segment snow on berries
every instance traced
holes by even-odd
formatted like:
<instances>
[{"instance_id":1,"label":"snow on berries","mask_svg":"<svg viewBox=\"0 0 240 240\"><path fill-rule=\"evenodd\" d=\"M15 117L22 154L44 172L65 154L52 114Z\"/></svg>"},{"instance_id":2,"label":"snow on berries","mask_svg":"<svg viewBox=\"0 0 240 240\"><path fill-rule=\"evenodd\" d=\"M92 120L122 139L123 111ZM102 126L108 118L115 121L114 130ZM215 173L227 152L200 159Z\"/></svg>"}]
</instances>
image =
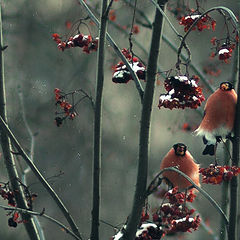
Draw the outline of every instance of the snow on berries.
<instances>
[{"instance_id":1,"label":"snow on berries","mask_svg":"<svg viewBox=\"0 0 240 240\"><path fill-rule=\"evenodd\" d=\"M229 181L231 180L233 176L238 176L236 175L240 174L240 167L232 166L220 166L212 164L210 164L208 168L200 168L199 173L203 174L202 175L202 182L208 184L220 184L224 181Z\"/></svg>"},{"instance_id":2,"label":"snow on berries","mask_svg":"<svg viewBox=\"0 0 240 240\"><path fill-rule=\"evenodd\" d=\"M6 183L3 187L2 184L0 184L0 195L4 200L8 200L8 205L13 206L11 207L16 207L16 201L14 192L10 190L8 185Z\"/></svg>"},{"instance_id":3,"label":"snow on berries","mask_svg":"<svg viewBox=\"0 0 240 240\"><path fill-rule=\"evenodd\" d=\"M136 233L135 240L144 240L157 239L161 239L164 234L164 233L161 227L156 225L157 224L151 223L147 223L143 224L138 228ZM125 225L116 235L111 238L111 240L119 240L123 236L125 229Z\"/></svg>"},{"instance_id":4,"label":"snow on berries","mask_svg":"<svg viewBox=\"0 0 240 240\"><path fill-rule=\"evenodd\" d=\"M159 103L158 105L159 109L162 107L168 108L172 110L173 108L177 108L184 109L185 107L189 107L190 108L195 109L200 106L202 102L202 101L206 100L202 92L202 89L197 85L199 81L199 77L194 75L190 78L184 75L176 75L178 76L173 76L166 78L165 83L165 89L169 92L166 94L161 94L159 99Z\"/></svg>"},{"instance_id":5,"label":"snow on berries","mask_svg":"<svg viewBox=\"0 0 240 240\"><path fill-rule=\"evenodd\" d=\"M133 80L133 79L130 72L127 68L125 64L122 61L113 67L114 71L112 78L112 81L115 83L127 83L131 80ZM129 62L129 63L133 70L136 74L140 80L144 80L145 82L146 68L140 61L137 57L132 57L129 51L128 50L124 48L122 51L122 52Z\"/></svg>"},{"instance_id":6,"label":"snow on berries","mask_svg":"<svg viewBox=\"0 0 240 240\"><path fill-rule=\"evenodd\" d=\"M53 35L52 33L53 40L58 44L57 46L59 50L63 51L66 49L77 47L79 47L83 49L83 52L88 53L88 54L94 51L97 51L98 45L98 38L93 39L91 35L85 35L81 34L81 33L74 36L69 37L66 41L62 41L59 35L60 34L54 33Z\"/></svg>"},{"instance_id":7,"label":"snow on berries","mask_svg":"<svg viewBox=\"0 0 240 240\"><path fill-rule=\"evenodd\" d=\"M179 24L184 26L184 30L186 33L196 20L198 20L197 24L192 29L192 30L196 30L201 31L204 29L208 29L212 28L212 30L215 30L216 23L217 22L208 15L207 14L201 17L201 13L197 12L191 12L190 15L184 16L180 19Z\"/></svg>"},{"instance_id":8,"label":"snow on berries","mask_svg":"<svg viewBox=\"0 0 240 240\"><path fill-rule=\"evenodd\" d=\"M197 229L200 223L200 219L198 215L197 216L193 216L195 209L190 209L186 206L186 202L193 202L196 196L192 191L186 192L188 193L178 191L178 187L176 187L166 192L164 199L168 201L164 203L159 207L157 211L154 212L152 218L154 223L163 228L164 234L167 234L177 232L190 232Z\"/></svg>"},{"instance_id":9,"label":"snow on berries","mask_svg":"<svg viewBox=\"0 0 240 240\"><path fill-rule=\"evenodd\" d=\"M238 39L238 34L236 34L235 38L230 37L229 33L228 36L226 38L218 39L215 37L213 37L210 41L211 43L214 47L215 51L211 53L211 58L213 58L217 55L218 59L223 61L227 64L232 56L233 51L235 48L239 40Z\"/></svg>"}]
</instances>

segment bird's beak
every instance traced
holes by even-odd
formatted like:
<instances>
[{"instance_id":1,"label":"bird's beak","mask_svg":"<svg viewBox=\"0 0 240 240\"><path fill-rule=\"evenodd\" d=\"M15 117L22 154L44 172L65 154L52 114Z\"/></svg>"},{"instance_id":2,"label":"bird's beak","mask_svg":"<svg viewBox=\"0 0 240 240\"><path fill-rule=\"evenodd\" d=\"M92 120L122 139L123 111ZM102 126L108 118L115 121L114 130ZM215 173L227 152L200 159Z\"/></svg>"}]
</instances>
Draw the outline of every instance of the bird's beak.
<instances>
[{"instance_id":1,"label":"bird's beak","mask_svg":"<svg viewBox=\"0 0 240 240\"><path fill-rule=\"evenodd\" d=\"M183 156L185 155L185 148L183 147L179 147L177 150L178 155Z\"/></svg>"},{"instance_id":2,"label":"bird's beak","mask_svg":"<svg viewBox=\"0 0 240 240\"><path fill-rule=\"evenodd\" d=\"M222 84L221 89L224 90L228 90L228 84Z\"/></svg>"},{"instance_id":3,"label":"bird's beak","mask_svg":"<svg viewBox=\"0 0 240 240\"><path fill-rule=\"evenodd\" d=\"M183 156L185 153L185 151L184 150L180 150L178 151L179 155Z\"/></svg>"}]
</instances>

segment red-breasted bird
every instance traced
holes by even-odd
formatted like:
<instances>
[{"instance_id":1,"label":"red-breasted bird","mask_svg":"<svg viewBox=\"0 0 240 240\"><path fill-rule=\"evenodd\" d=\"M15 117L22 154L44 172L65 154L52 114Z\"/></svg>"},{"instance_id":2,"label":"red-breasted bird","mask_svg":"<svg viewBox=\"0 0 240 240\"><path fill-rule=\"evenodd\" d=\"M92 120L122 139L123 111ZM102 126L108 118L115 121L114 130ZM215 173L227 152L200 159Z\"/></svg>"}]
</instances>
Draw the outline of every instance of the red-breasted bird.
<instances>
[{"instance_id":1,"label":"red-breasted bird","mask_svg":"<svg viewBox=\"0 0 240 240\"><path fill-rule=\"evenodd\" d=\"M195 163L195 162L192 156L188 150L187 151L187 146L182 143L178 143L174 145L163 159L160 166L160 170L170 167L176 167L181 171L191 178L196 185L200 186L199 179L199 165ZM178 186L180 190L181 189L186 189L192 186L193 185L189 181L179 174L175 172L171 171L167 171L163 173L163 177L167 178L174 187Z\"/></svg>"},{"instance_id":2,"label":"red-breasted bird","mask_svg":"<svg viewBox=\"0 0 240 240\"><path fill-rule=\"evenodd\" d=\"M235 113L236 106L237 100L237 95L231 83L227 82L222 82L220 86L208 99L205 106L204 112L204 116L200 125L196 131L197 135L203 136L203 141L206 146L203 152L203 155L214 155L216 150L217 142L219 142L224 138L230 136L234 125Z\"/></svg>"}]
</instances>

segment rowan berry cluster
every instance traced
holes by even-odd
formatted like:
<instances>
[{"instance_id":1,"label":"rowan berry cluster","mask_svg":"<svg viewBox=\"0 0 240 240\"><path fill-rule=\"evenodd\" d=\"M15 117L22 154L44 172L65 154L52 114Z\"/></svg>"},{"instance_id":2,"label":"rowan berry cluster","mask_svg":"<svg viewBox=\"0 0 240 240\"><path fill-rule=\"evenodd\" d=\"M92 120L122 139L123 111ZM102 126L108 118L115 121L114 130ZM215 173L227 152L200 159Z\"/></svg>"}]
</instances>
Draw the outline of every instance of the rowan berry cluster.
<instances>
[{"instance_id":1,"label":"rowan berry cluster","mask_svg":"<svg viewBox=\"0 0 240 240\"><path fill-rule=\"evenodd\" d=\"M8 200L8 205L13 206L11 207L16 207L15 193L14 195L13 191L10 190L8 184L3 184L5 185L0 184L0 194L1 196L4 200Z\"/></svg>"},{"instance_id":2,"label":"rowan berry cluster","mask_svg":"<svg viewBox=\"0 0 240 240\"><path fill-rule=\"evenodd\" d=\"M232 57L232 53L236 46L236 43L238 38L237 36L235 41L231 40L228 38L219 40L215 37L214 36L211 40L211 42L215 49L215 50L216 51L211 53L211 58L213 58L216 56L218 56L218 59L223 61L226 63L228 63L230 58Z\"/></svg>"},{"instance_id":3,"label":"rowan berry cluster","mask_svg":"<svg viewBox=\"0 0 240 240\"><path fill-rule=\"evenodd\" d=\"M193 202L193 200L194 200L196 196L193 192L193 190L188 192L189 193L180 192L178 191L178 187L176 187L172 189L167 192L166 191L165 198L169 200L169 203L174 204L181 204L185 202L185 201L189 202Z\"/></svg>"},{"instance_id":4,"label":"rowan berry cluster","mask_svg":"<svg viewBox=\"0 0 240 240\"><path fill-rule=\"evenodd\" d=\"M77 114L72 104L69 103L67 98L67 94L63 93L60 89L56 88L54 89L55 97L55 105L60 107L60 108L63 112L60 113L56 112L56 114L63 114L63 116L61 117L59 116L55 118L56 125L59 127L63 122L66 118L73 120L77 115Z\"/></svg>"},{"instance_id":5,"label":"rowan berry cluster","mask_svg":"<svg viewBox=\"0 0 240 240\"><path fill-rule=\"evenodd\" d=\"M205 100L202 90L197 84L200 78L194 75L191 79L184 75L177 75L179 76L174 76L166 78L165 83L165 88L168 93L166 94L161 94L159 100L159 106L158 104L159 110L163 105L163 107L168 108L172 110L174 108L179 108L183 109L187 107L195 109Z\"/></svg>"},{"instance_id":6,"label":"rowan berry cluster","mask_svg":"<svg viewBox=\"0 0 240 240\"><path fill-rule=\"evenodd\" d=\"M229 181L231 180L233 176L238 176L236 175L240 174L240 167L232 166L219 166L214 164L210 164L208 168L200 168L198 172L202 174L202 182L208 184L220 184L224 181Z\"/></svg>"},{"instance_id":7,"label":"rowan berry cluster","mask_svg":"<svg viewBox=\"0 0 240 240\"><path fill-rule=\"evenodd\" d=\"M60 36L56 33L54 33L53 35L52 33L53 40L58 44L57 46L59 50L63 51L66 49L72 48L75 47L79 47L83 49L83 52L90 54L92 51L97 51L98 45L98 38L93 39L91 35L88 35L78 34L74 36L69 37L68 40L64 41L62 41Z\"/></svg>"},{"instance_id":8,"label":"rowan berry cluster","mask_svg":"<svg viewBox=\"0 0 240 240\"><path fill-rule=\"evenodd\" d=\"M184 16L180 19L179 24L184 26L184 30L186 33L189 29L197 19L199 19L196 25L196 26L193 27L192 30L196 30L201 31L205 29L210 29L211 27L213 31L214 29L215 31L216 21L208 15L207 14L201 17L201 13L195 11L191 11L190 15ZM198 18L202 17L201 18L201 19Z\"/></svg>"},{"instance_id":9,"label":"rowan berry cluster","mask_svg":"<svg viewBox=\"0 0 240 240\"><path fill-rule=\"evenodd\" d=\"M178 186L169 191L165 194L165 198L168 199L168 203L163 203L157 212L153 214L153 222L157 224L158 226L162 226L165 234L177 232L191 232L191 229L195 231L198 227L200 223L200 216L192 216L195 211L194 209L190 209L186 207L186 202L191 202L195 199L196 195L195 196L191 190L189 193L178 192Z\"/></svg>"},{"instance_id":10,"label":"rowan berry cluster","mask_svg":"<svg viewBox=\"0 0 240 240\"><path fill-rule=\"evenodd\" d=\"M8 225L11 227L17 227L17 224L23 222L21 220L21 222L17 219L19 218L19 213L17 212L15 212L12 216L12 217L8 219Z\"/></svg>"},{"instance_id":11,"label":"rowan berry cluster","mask_svg":"<svg viewBox=\"0 0 240 240\"><path fill-rule=\"evenodd\" d=\"M26 223L28 221L19 219L20 216L19 213L20 212L15 211L11 212L10 214L7 214L12 216L8 219L8 224L11 228L12 227L16 228L18 224L22 223Z\"/></svg>"},{"instance_id":12,"label":"rowan berry cluster","mask_svg":"<svg viewBox=\"0 0 240 240\"><path fill-rule=\"evenodd\" d=\"M13 207L17 207L15 195L16 195L17 191L12 191L9 186L9 183L3 183L5 184L0 184L0 193L1 197L5 200L8 200L8 205L12 206ZM19 223L23 223L24 222L23 220L19 220L19 213L16 211L11 211L6 215L8 216L12 215L11 216L8 220L8 225L11 227L17 227L18 222ZM32 202L37 196L37 194L33 193L32 195L28 189L28 188L21 183L20 183L24 188L24 194L26 198L29 209L32 210Z\"/></svg>"},{"instance_id":13,"label":"rowan berry cluster","mask_svg":"<svg viewBox=\"0 0 240 240\"><path fill-rule=\"evenodd\" d=\"M118 64L113 67L114 71L112 78L112 81L115 83L128 83L129 81L133 79L129 71L126 66L123 62L119 62ZM140 80L144 80L145 81L146 68L140 61L137 57L132 57L132 56L128 50L124 48L122 51L122 52L129 62L129 63L133 70L136 74Z\"/></svg>"},{"instance_id":14,"label":"rowan berry cluster","mask_svg":"<svg viewBox=\"0 0 240 240\"><path fill-rule=\"evenodd\" d=\"M146 240L159 239L159 240L167 234L171 233L180 232L191 232L191 230L196 230L200 224L200 216L192 216L195 211L194 209L188 209L186 206L186 202L193 202L196 196L193 192L193 190L186 193L178 191L178 186L165 193L164 199L168 200L168 202L161 205L159 209L154 213L152 215L152 219L153 223L145 222L149 220L149 215L147 209L147 207L142 211L140 224L140 228L137 230L135 240ZM116 235L111 238L111 240L119 240L123 235L127 226L123 226L123 227Z\"/></svg>"}]
</instances>

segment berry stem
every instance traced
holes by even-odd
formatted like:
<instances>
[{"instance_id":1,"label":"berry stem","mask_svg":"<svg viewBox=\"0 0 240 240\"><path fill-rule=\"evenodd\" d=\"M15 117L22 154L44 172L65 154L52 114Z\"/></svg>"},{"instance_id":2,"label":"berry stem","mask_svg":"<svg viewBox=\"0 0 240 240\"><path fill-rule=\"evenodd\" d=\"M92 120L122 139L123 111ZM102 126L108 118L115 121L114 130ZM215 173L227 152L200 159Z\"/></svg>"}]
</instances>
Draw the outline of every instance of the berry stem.
<instances>
[{"instance_id":1,"label":"berry stem","mask_svg":"<svg viewBox=\"0 0 240 240\"><path fill-rule=\"evenodd\" d=\"M172 29L177 36L181 39L182 39L182 37L178 32L173 25L170 20L165 13L161 8L158 3L154 0L150 0L156 8L160 11L161 15L165 18Z\"/></svg>"},{"instance_id":2,"label":"berry stem","mask_svg":"<svg viewBox=\"0 0 240 240\"><path fill-rule=\"evenodd\" d=\"M20 107L21 107L20 111L22 116L25 127L31 140L30 143L30 157L34 162L34 155L35 141L35 137L33 132L29 125L26 115L25 107L24 102L23 95L20 85L18 88L18 94L20 102ZM39 221L37 216L33 215L33 220L36 226L37 230L39 234L40 240L45 240L45 237L43 229ZM23 184L27 186L27 179L26 177L27 175L31 170L29 166L28 166L24 169L22 169L22 174L21 179Z\"/></svg>"}]
</instances>

